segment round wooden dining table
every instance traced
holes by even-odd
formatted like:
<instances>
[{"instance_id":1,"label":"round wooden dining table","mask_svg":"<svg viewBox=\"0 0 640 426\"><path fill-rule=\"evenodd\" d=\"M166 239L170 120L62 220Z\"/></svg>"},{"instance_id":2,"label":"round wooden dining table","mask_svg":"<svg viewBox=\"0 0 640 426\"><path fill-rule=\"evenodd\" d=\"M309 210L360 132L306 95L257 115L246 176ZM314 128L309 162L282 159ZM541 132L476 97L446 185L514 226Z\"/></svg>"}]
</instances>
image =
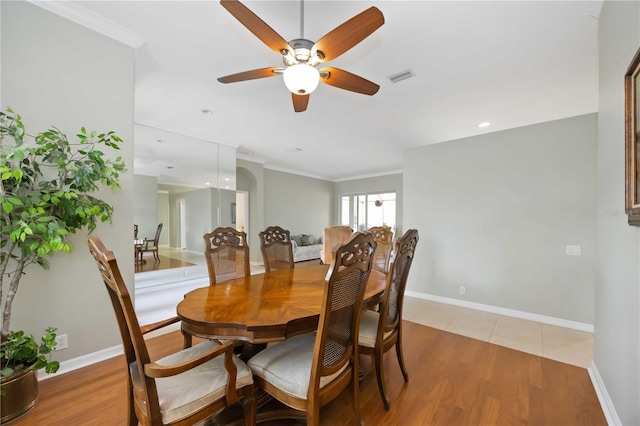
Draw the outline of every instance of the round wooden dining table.
<instances>
[{"instance_id":1,"label":"round wooden dining table","mask_svg":"<svg viewBox=\"0 0 640 426\"><path fill-rule=\"evenodd\" d=\"M262 344L286 339L294 335L315 330L318 324L329 265L314 265L253 275L216 284L190 291L177 306L177 315L182 321L182 328L188 334L204 338L211 338L241 340L254 344ZM379 303L385 288L385 275L372 269L365 292L363 308L367 309Z\"/></svg>"}]
</instances>

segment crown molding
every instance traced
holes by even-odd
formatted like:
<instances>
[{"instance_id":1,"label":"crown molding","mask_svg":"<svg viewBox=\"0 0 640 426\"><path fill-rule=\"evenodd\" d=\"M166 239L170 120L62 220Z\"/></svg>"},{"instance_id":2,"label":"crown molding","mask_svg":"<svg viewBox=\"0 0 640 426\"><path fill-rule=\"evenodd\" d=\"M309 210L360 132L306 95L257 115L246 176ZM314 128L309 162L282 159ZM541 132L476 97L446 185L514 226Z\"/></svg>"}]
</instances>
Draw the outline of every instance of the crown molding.
<instances>
[{"instance_id":1,"label":"crown molding","mask_svg":"<svg viewBox=\"0 0 640 426\"><path fill-rule=\"evenodd\" d=\"M369 174L337 179L333 181L335 182L341 182L362 179L371 178L390 175L397 174L403 174L403 169L398 169L400 170L395 170L383 172Z\"/></svg>"},{"instance_id":2,"label":"crown molding","mask_svg":"<svg viewBox=\"0 0 640 426\"><path fill-rule=\"evenodd\" d=\"M363 175L349 177L337 179L333 179L329 178L305 173L298 170L289 169L271 165L265 164L262 166L266 169L307 177L331 182L335 183L354 180L384 176L403 173L402 169Z\"/></svg>"},{"instance_id":3,"label":"crown molding","mask_svg":"<svg viewBox=\"0 0 640 426\"><path fill-rule=\"evenodd\" d=\"M298 170L294 170L265 164L263 167L266 169L297 175L320 180L326 181L333 182L331 179L324 177L305 173Z\"/></svg>"},{"instance_id":4,"label":"crown molding","mask_svg":"<svg viewBox=\"0 0 640 426\"><path fill-rule=\"evenodd\" d=\"M249 154L242 152L239 151L239 146L236 152L236 159L238 159L250 162L259 164L263 166L264 169L264 164L266 163L266 159L264 159L260 157L255 156L253 153Z\"/></svg>"},{"instance_id":5,"label":"crown molding","mask_svg":"<svg viewBox=\"0 0 640 426\"><path fill-rule=\"evenodd\" d=\"M68 0L48 1L44 1L26 0L32 4L106 36L130 47L136 50L140 49L146 42L141 35L123 26L105 18L76 4L72 3Z\"/></svg>"}]
</instances>

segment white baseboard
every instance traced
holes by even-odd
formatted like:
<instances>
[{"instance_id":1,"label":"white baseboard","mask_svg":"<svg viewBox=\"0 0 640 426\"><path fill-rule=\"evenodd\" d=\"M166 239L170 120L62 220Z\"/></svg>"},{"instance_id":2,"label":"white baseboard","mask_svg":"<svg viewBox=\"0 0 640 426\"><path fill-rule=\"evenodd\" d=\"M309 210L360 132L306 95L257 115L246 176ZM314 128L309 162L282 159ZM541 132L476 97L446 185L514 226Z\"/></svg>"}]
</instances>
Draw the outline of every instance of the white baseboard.
<instances>
[{"instance_id":1,"label":"white baseboard","mask_svg":"<svg viewBox=\"0 0 640 426\"><path fill-rule=\"evenodd\" d=\"M607 391L603 381L595 364L592 362L590 367L587 369L599 401L608 424L608 425L613 426L623 425L616 412L615 408Z\"/></svg>"},{"instance_id":2,"label":"white baseboard","mask_svg":"<svg viewBox=\"0 0 640 426\"><path fill-rule=\"evenodd\" d=\"M584 323L558 318L521 311L473 302L416 292L406 290L405 294L412 297L444 303L498 314L512 317L519 318L572 329L593 333L594 329L593 324Z\"/></svg>"},{"instance_id":3,"label":"white baseboard","mask_svg":"<svg viewBox=\"0 0 640 426\"><path fill-rule=\"evenodd\" d=\"M43 370L38 370L37 377L39 381L45 380L56 376L62 374L100 362L111 358L123 354L123 345L116 345L99 351L61 362L58 372L54 374L48 374Z\"/></svg>"},{"instance_id":4,"label":"white baseboard","mask_svg":"<svg viewBox=\"0 0 640 426\"><path fill-rule=\"evenodd\" d=\"M37 370L37 379L40 381L48 379L56 376L62 374L94 364L123 354L123 345L117 345L112 347L108 348L82 356L61 362L58 372L54 374L48 374L43 370ZM144 335L145 340L175 331L180 330L180 323L175 323Z\"/></svg>"}]
</instances>

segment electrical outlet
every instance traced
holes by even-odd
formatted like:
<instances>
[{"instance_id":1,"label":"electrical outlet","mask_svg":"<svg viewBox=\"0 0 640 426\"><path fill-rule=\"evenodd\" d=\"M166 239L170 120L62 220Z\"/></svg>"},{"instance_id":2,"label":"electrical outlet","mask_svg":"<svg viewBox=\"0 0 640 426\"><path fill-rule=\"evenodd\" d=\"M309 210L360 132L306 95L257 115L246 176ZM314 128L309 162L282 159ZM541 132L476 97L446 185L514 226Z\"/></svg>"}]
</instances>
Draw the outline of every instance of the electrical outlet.
<instances>
[{"instance_id":1,"label":"electrical outlet","mask_svg":"<svg viewBox=\"0 0 640 426\"><path fill-rule=\"evenodd\" d=\"M567 245L566 248L566 255L570 255L579 256L581 255L581 246L579 245Z\"/></svg>"},{"instance_id":2,"label":"electrical outlet","mask_svg":"<svg viewBox=\"0 0 640 426\"><path fill-rule=\"evenodd\" d=\"M55 341L56 339L56 344L55 351L59 351L68 348L68 338L67 334L63 334L61 335L57 335Z\"/></svg>"},{"instance_id":3,"label":"electrical outlet","mask_svg":"<svg viewBox=\"0 0 640 426\"><path fill-rule=\"evenodd\" d=\"M466 287L464 286L460 286L459 288L459 292L461 295L465 295L466 293Z\"/></svg>"}]
</instances>

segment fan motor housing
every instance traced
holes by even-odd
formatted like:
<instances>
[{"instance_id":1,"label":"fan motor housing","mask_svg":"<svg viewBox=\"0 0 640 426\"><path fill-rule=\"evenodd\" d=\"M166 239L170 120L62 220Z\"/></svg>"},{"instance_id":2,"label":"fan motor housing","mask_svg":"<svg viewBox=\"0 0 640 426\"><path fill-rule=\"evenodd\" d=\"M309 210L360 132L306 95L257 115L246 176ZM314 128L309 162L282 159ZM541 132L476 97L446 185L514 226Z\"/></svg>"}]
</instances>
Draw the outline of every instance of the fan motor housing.
<instances>
[{"instance_id":1,"label":"fan motor housing","mask_svg":"<svg viewBox=\"0 0 640 426\"><path fill-rule=\"evenodd\" d=\"M307 63L312 66L315 66L322 61L323 53L317 51L312 59L311 53L312 49L315 44L313 41L306 39L293 39L287 43L293 48L293 52L283 52L283 61L286 66L290 66L299 63Z\"/></svg>"}]
</instances>

